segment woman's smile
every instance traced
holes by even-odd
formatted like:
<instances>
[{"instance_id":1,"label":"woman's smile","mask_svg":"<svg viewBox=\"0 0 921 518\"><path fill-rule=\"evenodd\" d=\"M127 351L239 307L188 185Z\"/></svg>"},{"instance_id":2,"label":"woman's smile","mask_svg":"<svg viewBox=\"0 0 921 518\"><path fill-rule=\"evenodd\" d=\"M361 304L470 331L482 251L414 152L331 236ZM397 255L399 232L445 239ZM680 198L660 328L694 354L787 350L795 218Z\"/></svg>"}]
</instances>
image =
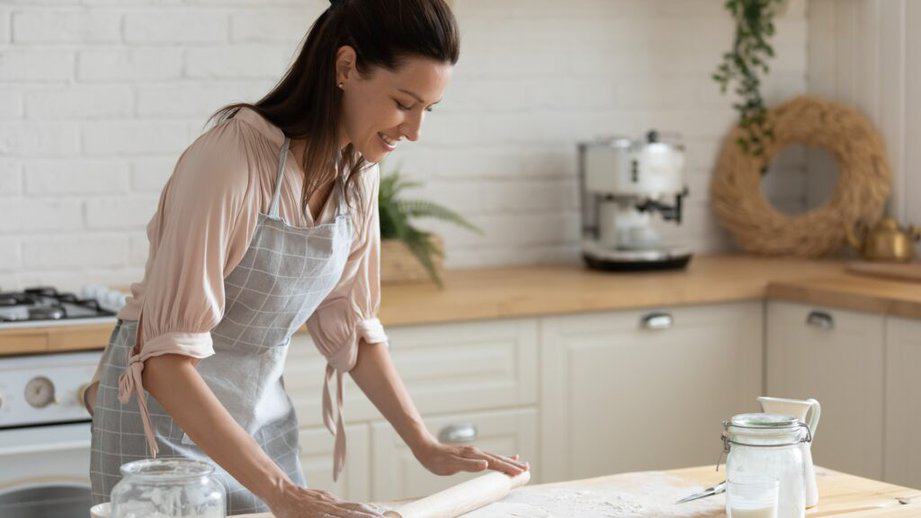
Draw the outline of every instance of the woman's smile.
<instances>
[{"instance_id":1,"label":"woman's smile","mask_svg":"<svg viewBox=\"0 0 921 518\"><path fill-rule=\"evenodd\" d=\"M389 138L384 134L378 131L377 135L383 146L389 153L395 150L401 138L395 139Z\"/></svg>"}]
</instances>

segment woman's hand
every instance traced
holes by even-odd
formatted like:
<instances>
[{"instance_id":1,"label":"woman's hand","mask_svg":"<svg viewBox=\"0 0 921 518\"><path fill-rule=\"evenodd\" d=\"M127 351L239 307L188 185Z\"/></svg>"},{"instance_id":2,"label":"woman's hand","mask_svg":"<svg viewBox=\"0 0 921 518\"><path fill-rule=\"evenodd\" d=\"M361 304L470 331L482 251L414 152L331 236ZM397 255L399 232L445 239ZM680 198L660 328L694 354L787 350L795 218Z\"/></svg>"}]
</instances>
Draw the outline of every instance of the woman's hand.
<instances>
[{"instance_id":1,"label":"woman's hand","mask_svg":"<svg viewBox=\"0 0 921 518\"><path fill-rule=\"evenodd\" d=\"M421 464L434 474L445 476L464 471L469 472L479 472L489 469L499 471L511 476L515 476L529 469L529 463L520 461L518 454L508 457L483 451L474 446L466 445L462 446L439 443L433 441L419 448L414 454Z\"/></svg>"},{"instance_id":2,"label":"woman's hand","mask_svg":"<svg viewBox=\"0 0 921 518\"><path fill-rule=\"evenodd\" d=\"M287 484L278 494L266 503L276 518L305 518L324 517L359 518L378 518L383 516L381 512L368 505L343 501L328 491L304 488L291 484Z\"/></svg>"}]
</instances>

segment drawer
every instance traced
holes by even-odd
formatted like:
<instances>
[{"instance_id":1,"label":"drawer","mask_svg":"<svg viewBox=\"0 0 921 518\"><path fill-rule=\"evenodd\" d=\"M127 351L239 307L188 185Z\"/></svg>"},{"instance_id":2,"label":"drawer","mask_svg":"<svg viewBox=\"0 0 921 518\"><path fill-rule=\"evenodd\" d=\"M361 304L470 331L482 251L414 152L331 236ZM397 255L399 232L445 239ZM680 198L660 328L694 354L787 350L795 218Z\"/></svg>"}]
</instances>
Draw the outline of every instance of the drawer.
<instances>
[{"instance_id":1,"label":"drawer","mask_svg":"<svg viewBox=\"0 0 921 518\"><path fill-rule=\"evenodd\" d=\"M538 365L537 322L534 318L418 326L401 326L386 329L390 340L390 353L394 363L418 409L423 415L515 406L532 405L537 402L537 379ZM307 334L297 334L292 341L285 371L285 384L296 408L300 422L305 426L320 425L323 374L325 362ZM345 417L349 423L383 418L348 375L344 376Z\"/></svg>"},{"instance_id":2,"label":"drawer","mask_svg":"<svg viewBox=\"0 0 921 518\"><path fill-rule=\"evenodd\" d=\"M426 427L437 436L441 436L453 430L458 437L470 438L457 444L472 444L486 451L506 455L519 454L535 468L531 481L536 481L539 470L537 459L537 410L532 407L475 413L464 413L425 419ZM402 440L387 422L374 422L372 426L372 496L375 501L381 501L426 496L484 473L461 473L446 477L433 474L422 466Z\"/></svg>"},{"instance_id":3,"label":"drawer","mask_svg":"<svg viewBox=\"0 0 921 518\"><path fill-rule=\"evenodd\" d=\"M347 438L347 454L346 463L337 482L332 481L334 438L325 427L302 428L299 433L299 454L308 488L328 490L340 498L354 501L368 501L370 497L370 433L368 424L346 426Z\"/></svg>"}]
</instances>

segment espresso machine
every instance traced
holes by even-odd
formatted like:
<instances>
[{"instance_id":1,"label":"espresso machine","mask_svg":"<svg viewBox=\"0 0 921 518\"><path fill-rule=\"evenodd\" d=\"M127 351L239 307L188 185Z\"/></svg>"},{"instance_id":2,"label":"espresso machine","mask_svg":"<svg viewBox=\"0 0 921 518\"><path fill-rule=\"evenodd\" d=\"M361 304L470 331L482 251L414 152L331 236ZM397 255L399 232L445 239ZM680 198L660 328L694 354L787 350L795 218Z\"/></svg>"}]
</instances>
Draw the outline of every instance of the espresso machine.
<instances>
[{"instance_id":1,"label":"espresso machine","mask_svg":"<svg viewBox=\"0 0 921 518\"><path fill-rule=\"evenodd\" d=\"M582 251L585 263L591 268L620 271L673 269L685 267L693 256L687 247L666 243L654 227L654 217L680 225L682 216L682 200L688 193L685 177L685 149L675 136L664 140L657 131L651 130L642 141L623 137L601 138L591 142L580 143L578 147L578 163L581 201Z\"/></svg>"}]
</instances>

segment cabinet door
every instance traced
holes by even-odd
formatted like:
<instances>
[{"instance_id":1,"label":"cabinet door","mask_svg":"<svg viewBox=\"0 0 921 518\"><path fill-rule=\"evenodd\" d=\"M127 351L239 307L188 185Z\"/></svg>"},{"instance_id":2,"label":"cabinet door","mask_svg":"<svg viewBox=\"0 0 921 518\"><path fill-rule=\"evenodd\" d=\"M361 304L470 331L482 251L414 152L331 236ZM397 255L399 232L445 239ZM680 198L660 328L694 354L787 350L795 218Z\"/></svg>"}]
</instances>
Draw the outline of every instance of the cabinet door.
<instances>
[{"instance_id":1,"label":"cabinet door","mask_svg":"<svg viewBox=\"0 0 921 518\"><path fill-rule=\"evenodd\" d=\"M783 302L769 302L767 316L767 395L799 399L815 398L822 404L822 411L813 448L814 462L818 465L877 480L882 477L884 361L884 317L880 315Z\"/></svg>"},{"instance_id":2,"label":"cabinet door","mask_svg":"<svg viewBox=\"0 0 921 518\"><path fill-rule=\"evenodd\" d=\"M537 400L537 321L533 319L518 319L418 326L404 326L388 328L391 356L414 402L422 414L458 412L512 406L535 405ZM321 425L321 396L325 362L306 333L293 337L285 372L285 384L295 406L301 425ZM348 375L344 376L344 415L349 422L376 420L383 418Z\"/></svg>"},{"instance_id":3,"label":"cabinet door","mask_svg":"<svg viewBox=\"0 0 921 518\"><path fill-rule=\"evenodd\" d=\"M886 386L886 407L885 480L892 483L917 488L921 487L921 407L918 402L921 398L921 321L890 317L887 321L886 355L887 359Z\"/></svg>"},{"instance_id":4,"label":"cabinet door","mask_svg":"<svg viewBox=\"0 0 921 518\"><path fill-rule=\"evenodd\" d=\"M442 441L460 444L472 444L484 450L505 455L521 454L521 458L534 465L537 452L537 411L533 407L489 412L459 414L424 419L428 429ZM382 501L426 496L484 473L464 473L446 477L434 475L420 464L406 445L387 422L376 422L372 424L373 448L372 494L374 501ZM537 480L539 471L537 467L532 474L532 482Z\"/></svg>"},{"instance_id":5,"label":"cabinet door","mask_svg":"<svg viewBox=\"0 0 921 518\"><path fill-rule=\"evenodd\" d=\"M541 460L545 482L641 470L675 468L715 463L722 447L719 437L722 420L742 411L753 411L762 386L763 303L757 301L729 304L642 311L625 311L547 318L542 322L542 359Z\"/></svg>"},{"instance_id":6,"label":"cabinet door","mask_svg":"<svg viewBox=\"0 0 921 518\"><path fill-rule=\"evenodd\" d=\"M370 437L369 424L346 426L347 438L347 454L346 463L338 480L334 483L332 478L334 438L325 427L318 427L301 429L299 433L299 453L308 488L328 490L341 498L356 501L368 501L370 497L369 477L370 467Z\"/></svg>"}]
</instances>

